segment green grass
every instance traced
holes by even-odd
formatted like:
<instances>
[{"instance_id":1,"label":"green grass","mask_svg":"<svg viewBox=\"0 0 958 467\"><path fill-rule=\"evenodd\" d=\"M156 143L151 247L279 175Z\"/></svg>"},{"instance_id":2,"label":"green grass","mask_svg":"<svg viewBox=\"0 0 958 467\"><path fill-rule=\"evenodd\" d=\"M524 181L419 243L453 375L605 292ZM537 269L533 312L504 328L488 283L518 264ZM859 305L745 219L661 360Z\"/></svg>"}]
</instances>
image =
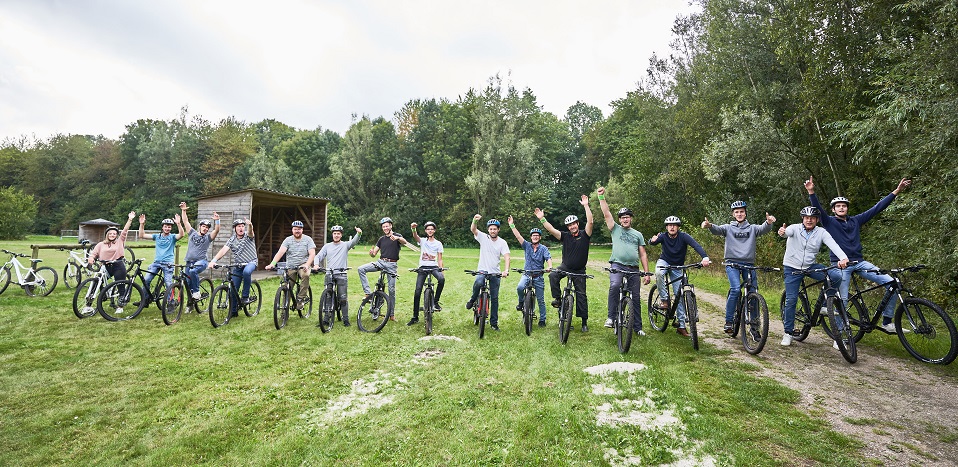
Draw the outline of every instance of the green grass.
<instances>
[{"instance_id":1,"label":"green grass","mask_svg":"<svg viewBox=\"0 0 958 467\"><path fill-rule=\"evenodd\" d=\"M795 409L799 394L757 374L757 367L728 359L728 353L706 345L698 352L671 331L636 339L629 354L618 354L613 334L602 327L609 276L600 270L589 284L591 332L583 334L575 328L567 346L558 345L553 310L546 330L536 327L531 338L522 334L519 313L514 310L516 275L502 281L500 331L480 340L464 306L473 278L460 271L476 267L478 249L451 249L446 252L447 280L442 300L445 309L435 316L435 334L457 336L463 340L422 340L422 325L406 327L415 277L405 269L415 266L415 255L405 251L400 262L397 319L378 334L364 334L339 324L330 334L321 334L314 322L292 318L286 329L275 331L268 305L279 280L264 281L264 311L255 318L241 317L215 330L204 316L188 315L177 325L165 327L155 307L130 322L110 323L98 317L78 321L71 312L72 292L60 286L49 298L28 298L16 287L0 295L0 394L0 465L96 464L337 465L602 465L607 447L632 454L648 465L678 460L671 448L685 448L728 465L861 464L857 442L830 430L826 422ZM599 427L595 418L600 404L648 397L656 410L673 410L681 428L644 431L635 426ZM391 402L360 415L339 419L329 418L328 406L351 393L360 381L380 383L378 399L392 398ZM645 370L604 380L583 372L586 367L619 361L643 363ZM350 256L350 310L354 314L361 294L354 268L370 260L362 249ZM723 275L695 274L695 285L722 293ZM41 254L47 264L61 271L66 255L47 250ZM46 239L0 243L3 248L27 252L25 245L50 242ZM603 384L621 391L615 396L592 394L592 384ZM592 259L607 260L609 249L594 248ZM415 354L429 350L442 353L435 358L415 359Z\"/></svg>"}]
</instances>

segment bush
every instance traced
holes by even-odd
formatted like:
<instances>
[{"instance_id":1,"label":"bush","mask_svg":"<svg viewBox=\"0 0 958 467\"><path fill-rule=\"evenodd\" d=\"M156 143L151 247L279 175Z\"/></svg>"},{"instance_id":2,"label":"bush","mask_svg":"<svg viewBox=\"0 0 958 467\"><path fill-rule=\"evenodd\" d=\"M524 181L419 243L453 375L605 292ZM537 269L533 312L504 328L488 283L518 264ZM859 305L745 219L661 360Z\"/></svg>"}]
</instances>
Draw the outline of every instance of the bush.
<instances>
[{"instance_id":1,"label":"bush","mask_svg":"<svg viewBox=\"0 0 958 467\"><path fill-rule=\"evenodd\" d=\"M16 188L0 188L0 240L10 240L23 238L34 223L37 213L37 205L32 195L27 194Z\"/></svg>"}]
</instances>

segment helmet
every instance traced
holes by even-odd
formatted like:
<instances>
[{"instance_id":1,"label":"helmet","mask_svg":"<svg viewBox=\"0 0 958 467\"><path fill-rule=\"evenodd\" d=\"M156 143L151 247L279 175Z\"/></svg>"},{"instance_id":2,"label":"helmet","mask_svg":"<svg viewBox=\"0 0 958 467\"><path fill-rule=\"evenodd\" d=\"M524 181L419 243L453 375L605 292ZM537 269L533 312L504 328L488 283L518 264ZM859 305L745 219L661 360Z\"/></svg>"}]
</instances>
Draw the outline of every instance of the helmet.
<instances>
[{"instance_id":1,"label":"helmet","mask_svg":"<svg viewBox=\"0 0 958 467\"><path fill-rule=\"evenodd\" d=\"M667 224L665 225L672 224L681 225L682 223L680 218L676 216L669 216L665 219L664 224Z\"/></svg>"},{"instance_id":2,"label":"helmet","mask_svg":"<svg viewBox=\"0 0 958 467\"><path fill-rule=\"evenodd\" d=\"M634 216L633 212L628 208L624 207L618 210L617 217L628 216Z\"/></svg>"},{"instance_id":3,"label":"helmet","mask_svg":"<svg viewBox=\"0 0 958 467\"><path fill-rule=\"evenodd\" d=\"M337 232L335 231L343 232L343 227L339 225L335 225L331 227L331 232Z\"/></svg>"},{"instance_id":4,"label":"helmet","mask_svg":"<svg viewBox=\"0 0 958 467\"><path fill-rule=\"evenodd\" d=\"M203 219L197 224L201 226L204 225L205 225L208 227L212 227L212 223L211 221L207 219Z\"/></svg>"},{"instance_id":5,"label":"helmet","mask_svg":"<svg viewBox=\"0 0 958 467\"><path fill-rule=\"evenodd\" d=\"M730 207L732 210L740 208L746 208L747 205L745 201L743 201L739 200L732 203Z\"/></svg>"},{"instance_id":6,"label":"helmet","mask_svg":"<svg viewBox=\"0 0 958 467\"><path fill-rule=\"evenodd\" d=\"M427 221L424 225L424 229L431 226L435 228L438 228L436 224L435 223L431 221Z\"/></svg>"},{"instance_id":7,"label":"helmet","mask_svg":"<svg viewBox=\"0 0 958 467\"><path fill-rule=\"evenodd\" d=\"M111 231L116 231L118 234L119 232L119 231L118 227L114 226L109 226L105 231L104 233L105 235L109 233Z\"/></svg>"},{"instance_id":8,"label":"helmet","mask_svg":"<svg viewBox=\"0 0 958 467\"><path fill-rule=\"evenodd\" d=\"M304 226L303 222L297 220L293 222L292 221L291 227L300 227L300 228L304 227Z\"/></svg>"},{"instance_id":9,"label":"helmet","mask_svg":"<svg viewBox=\"0 0 958 467\"><path fill-rule=\"evenodd\" d=\"M498 227L501 225L499 221L497 219L493 218L491 219L489 219L486 224L488 228L488 226L490 226L494 225Z\"/></svg>"},{"instance_id":10,"label":"helmet","mask_svg":"<svg viewBox=\"0 0 958 467\"><path fill-rule=\"evenodd\" d=\"M568 215L564 220L564 225L568 225L570 224L577 223L578 221L578 217L574 215Z\"/></svg>"},{"instance_id":11,"label":"helmet","mask_svg":"<svg viewBox=\"0 0 958 467\"><path fill-rule=\"evenodd\" d=\"M803 208L802 208L800 212L800 215L804 217L809 216L813 216L818 217L819 215L819 210L816 208L812 206L807 206Z\"/></svg>"},{"instance_id":12,"label":"helmet","mask_svg":"<svg viewBox=\"0 0 958 467\"><path fill-rule=\"evenodd\" d=\"M387 223L393 223L393 220L389 217L384 217L379 221L380 225Z\"/></svg>"},{"instance_id":13,"label":"helmet","mask_svg":"<svg viewBox=\"0 0 958 467\"><path fill-rule=\"evenodd\" d=\"M846 205L850 204L848 199L844 197L839 196L832 199L830 203L830 208L832 208L838 203L845 203Z\"/></svg>"},{"instance_id":14,"label":"helmet","mask_svg":"<svg viewBox=\"0 0 958 467\"><path fill-rule=\"evenodd\" d=\"M238 225L245 224L245 221L242 219L235 219L234 221L233 219L232 226L234 227Z\"/></svg>"},{"instance_id":15,"label":"helmet","mask_svg":"<svg viewBox=\"0 0 958 467\"><path fill-rule=\"evenodd\" d=\"M539 234L541 237L542 232L541 229L537 228L532 228L529 233L530 236L534 234Z\"/></svg>"},{"instance_id":16,"label":"helmet","mask_svg":"<svg viewBox=\"0 0 958 467\"><path fill-rule=\"evenodd\" d=\"M176 225L174 221L172 219L168 218L162 220L161 225L169 225L174 226Z\"/></svg>"}]
</instances>

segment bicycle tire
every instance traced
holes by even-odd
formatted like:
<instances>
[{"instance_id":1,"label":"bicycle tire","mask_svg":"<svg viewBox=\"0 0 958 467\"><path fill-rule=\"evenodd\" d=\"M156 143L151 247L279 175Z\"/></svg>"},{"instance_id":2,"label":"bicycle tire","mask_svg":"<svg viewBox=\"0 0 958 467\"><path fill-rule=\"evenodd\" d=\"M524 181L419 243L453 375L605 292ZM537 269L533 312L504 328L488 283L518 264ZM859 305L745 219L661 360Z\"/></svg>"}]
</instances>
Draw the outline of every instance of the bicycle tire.
<instances>
[{"instance_id":1,"label":"bicycle tire","mask_svg":"<svg viewBox=\"0 0 958 467\"><path fill-rule=\"evenodd\" d=\"M699 350L699 342L697 329L698 313L697 304L694 292L690 291L687 291L683 293L686 304L686 314L687 320L686 322L694 350Z\"/></svg>"},{"instance_id":2,"label":"bicycle tire","mask_svg":"<svg viewBox=\"0 0 958 467\"><path fill-rule=\"evenodd\" d=\"M55 289L58 282L58 273L51 267L41 267L34 270L29 271L26 276L25 281L30 283L24 285L23 288L26 294L31 297L42 296L48 296Z\"/></svg>"},{"instance_id":3,"label":"bicycle tire","mask_svg":"<svg viewBox=\"0 0 958 467\"><path fill-rule=\"evenodd\" d=\"M274 325L277 330L282 329L287 324L289 312L290 293L286 286L282 285L277 290L274 299L274 308L273 313L274 321Z\"/></svg>"},{"instance_id":4,"label":"bicycle tire","mask_svg":"<svg viewBox=\"0 0 958 467\"><path fill-rule=\"evenodd\" d=\"M871 326L867 308L862 300L860 296L849 302L853 304L853 306L855 313L849 313L850 318L855 325L853 328L857 327L854 336L856 343L861 341L866 332L865 328Z\"/></svg>"},{"instance_id":5,"label":"bicycle tire","mask_svg":"<svg viewBox=\"0 0 958 467\"><path fill-rule=\"evenodd\" d=\"M807 297L804 293L799 293L796 301L796 305L793 330L798 327L799 331L798 335L793 335L793 339L799 342L804 341L808 336L812 327L811 322L811 308L808 302ZM784 324L785 316L785 292L783 291L781 296L780 307L781 318Z\"/></svg>"},{"instance_id":6,"label":"bicycle tire","mask_svg":"<svg viewBox=\"0 0 958 467\"><path fill-rule=\"evenodd\" d=\"M741 310L740 326L741 328L741 340L745 349L749 354L756 355L762 351L767 341L769 324L767 304L762 295L756 292L752 292L745 296L744 306Z\"/></svg>"},{"instance_id":7,"label":"bicycle tire","mask_svg":"<svg viewBox=\"0 0 958 467\"><path fill-rule=\"evenodd\" d=\"M79 285L83 280L83 272L84 268L72 261L68 261L63 270L63 277L65 288L73 289Z\"/></svg>"},{"instance_id":8,"label":"bicycle tire","mask_svg":"<svg viewBox=\"0 0 958 467\"><path fill-rule=\"evenodd\" d=\"M303 304L301 310L297 305L297 313L301 319L307 319L311 316L313 304L313 295L311 287L307 287L307 296Z\"/></svg>"},{"instance_id":9,"label":"bicycle tire","mask_svg":"<svg viewBox=\"0 0 958 467\"><path fill-rule=\"evenodd\" d=\"M114 282L106 286L100 293L98 297L98 311L107 321L120 321L129 320L135 318L142 312L146 305L145 295L142 288L130 280L123 280Z\"/></svg>"},{"instance_id":10,"label":"bicycle tire","mask_svg":"<svg viewBox=\"0 0 958 467\"><path fill-rule=\"evenodd\" d=\"M164 323L169 326L175 324L181 319L184 307L184 303L185 297L183 284L179 282L174 282L164 294L165 299L162 315Z\"/></svg>"},{"instance_id":11,"label":"bicycle tire","mask_svg":"<svg viewBox=\"0 0 958 467\"><path fill-rule=\"evenodd\" d=\"M736 303L736 307L733 316L732 331L730 337L735 338L739 337L740 328L742 327L742 317L745 310L745 302L744 300L745 296L744 291L740 291L739 299ZM731 292L730 290L727 294L727 301ZM743 335L742 339L744 339Z\"/></svg>"},{"instance_id":12,"label":"bicycle tire","mask_svg":"<svg viewBox=\"0 0 958 467\"><path fill-rule=\"evenodd\" d=\"M125 246L124 251L125 249L125 254L124 259L126 266L127 273L131 273L135 267L134 263L136 259L135 255L133 251L129 246Z\"/></svg>"},{"instance_id":13,"label":"bicycle tire","mask_svg":"<svg viewBox=\"0 0 958 467\"><path fill-rule=\"evenodd\" d=\"M615 331L616 335L617 345L619 352L623 354L628 352L631 346L633 330L632 329L634 321L633 314L633 310L631 302L631 296L628 294L624 294L620 301Z\"/></svg>"},{"instance_id":14,"label":"bicycle tire","mask_svg":"<svg viewBox=\"0 0 958 467\"><path fill-rule=\"evenodd\" d=\"M229 284L222 284L214 289L209 307L209 316L212 327L217 328L228 324L231 317L230 313L231 289Z\"/></svg>"},{"instance_id":15,"label":"bicycle tire","mask_svg":"<svg viewBox=\"0 0 958 467\"><path fill-rule=\"evenodd\" d=\"M325 289L321 297L319 308L319 327L323 333L327 333L331 331L335 322L335 309L336 293L331 289Z\"/></svg>"},{"instance_id":16,"label":"bicycle tire","mask_svg":"<svg viewBox=\"0 0 958 467\"><path fill-rule=\"evenodd\" d=\"M662 301L656 285L653 285L649 293L647 307L648 305L647 312L650 326L657 331L664 332L669 323L669 311L660 309L658 304Z\"/></svg>"},{"instance_id":17,"label":"bicycle tire","mask_svg":"<svg viewBox=\"0 0 958 467\"><path fill-rule=\"evenodd\" d=\"M536 298L534 289L530 289L525 292L523 303L523 316L525 332L527 336L531 336L533 326Z\"/></svg>"},{"instance_id":18,"label":"bicycle tire","mask_svg":"<svg viewBox=\"0 0 958 467\"><path fill-rule=\"evenodd\" d=\"M166 300L164 287L165 285L165 275L161 269L155 275L151 284L150 297L153 299L153 303L161 313L162 313L165 308L165 300Z\"/></svg>"},{"instance_id":19,"label":"bicycle tire","mask_svg":"<svg viewBox=\"0 0 958 467\"><path fill-rule=\"evenodd\" d=\"M478 333L480 339L484 338L485 327L489 310L489 296L488 292L481 292L478 299L477 311L479 320L479 328Z\"/></svg>"},{"instance_id":20,"label":"bicycle tire","mask_svg":"<svg viewBox=\"0 0 958 467\"><path fill-rule=\"evenodd\" d=\"M99 286L99 277L92 277L83 280L75 289L73 300L73 311L77 318L82 319L93 316L98 313L98 296L100 291Z\"/></svg>"},{"instance_id":21,"label":"bicycle tire","mask_svg":"<svg viewBox=\"0 0 958 467\"><path fill-rule=\"evenodd\" d=\"M831 296L826 299L826 307L829 325L831 326L834 341L837 345L839 351L843 357L850 363L855 363L857 360L857 348L853 336L853 332L841 298Z\"/></svg>"},{"instance_id":22,"label":"bicycle tire","mask_svg":"<svg viewBox=\"0 0 958 467\"><path fill-rule=\"evenodd\" d=\"M262 290L260 285L257 280L252 280L250 286L250 293L248 297L251 301L249 303L243 304L243 310L247 317L254 317L260 313L262 304Z\"/></svg>"},{"instance_id":23,"label":"bicycle tire","mask_svg":"<svg viewBox=\"0 0 958 467\"><path fill-rule=\"evenodd\" d=\"M9 267L3 266L0 269L0 294L2 294L8 287L11 281L11 276L10 272Z\"/></svg>"},{"instance_id":24,"label":"bicycle tire","mask_svg":"<svg viewBox=\"0 0 958 467\"><path fill-rule=\"evenodd\" d=\"M195 312L199 314L208 312L212 300L214 285L212 281L208 278L204 278L199 281L199 291L202 297L198 300L192 300L192 305Z\"/></svg>"},{"instance_id":25,"label":"bicycle tire","mask_svg":"<svg viewBox=\"0 0 958 467\"><path fill-rule=\"evenodd\" d=\"M952 362L958 354L958 334L953 319L935 303L927 299L912 297L904 298L904 303L899 305L894 318L894 322L899 339L904 347L913 357L922 362L946 365Z\"/></svg>"},{"instance_id":26,"label":"bicycle tire","mask_svg":"<svg viewBox=\"0 0 958 467\"><path fill-rule=\"evenodd\" d=\"M559 339L561 344L565 345L571 332L572 318L572 312L574 305L574 297L570 294L563 297L560 310L559 329Z\"/></svg>"},{"instance_id":27,"label":"bicycle tire","mask_svg":"<svg viewBox=\"0 0 958 467\"><path fill-rule=\"evenodd\" d=\"M384 292L376 290L362 301L357 312L357 325L362 332L379 333L388 322L388 298Z\"/></svg>"},{"instance_id":28,"label":"bicycle tire","mask_svg":"<svg viewBox=\"0 0 958 467\"><path fill-rule=\"evenodd\" d=\"M433 304L434 296L431 288L426 288L423 293L423 315L425 331L425 335L431 335L433 328L433 311L434 313Z\"/></svg>"}]
</instances>

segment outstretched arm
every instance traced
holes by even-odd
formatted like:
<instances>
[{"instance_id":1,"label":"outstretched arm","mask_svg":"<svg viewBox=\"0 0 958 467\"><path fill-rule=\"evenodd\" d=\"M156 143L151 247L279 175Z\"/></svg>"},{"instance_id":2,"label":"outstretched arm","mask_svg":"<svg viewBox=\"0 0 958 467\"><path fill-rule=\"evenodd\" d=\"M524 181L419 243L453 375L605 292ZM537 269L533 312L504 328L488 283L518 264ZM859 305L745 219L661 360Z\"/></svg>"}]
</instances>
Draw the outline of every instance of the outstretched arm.
<instances>
[{"instance_id":1,"label":"outstretched arm","mask_svg":"<svg viewBox=\"0 0 958 467\"><path fill-rule=\"evenodd\" d=\"M523 237L515 225L513 216L509 215L507 219L507 222L512 232L518 241L521 247L525 242Z\"/></svg>"},{"instance_id":2,"label":"outstretched arm","mask_svg":"<svg viewBox=\"0 0 958 467\"><path fill-rule=\"evenodd\" d=\"M544 212L539 208L535 208L534 212L536 216L539 220L542 225L551 235L557 239L561 239L561 232L551 225L545 218Z\"/></svg>"},{"instance_id":3,"label":"outstretched arm","mask_svg":"<svg viewBox=\"0 0 958 467\"><path fill-rule=\"evenodd\" d=\"M145 234L145 222L146 218L145 214L140 214L139 218L139 222L138 237L142 239L150 239L151 237Z\"/></svg>"},{"instance_id":4,"label":"outstretched arm","mask_svg":"<svg viewBox=\"0 0 958 467\"><path fill-rule=\"evenodd\" d=\"M184 229L183 230L184 232L188 233L193 229L188 219L187 209L188 209L186 202L180 202L179 206L181 210L181 217Z\"/></svg>"},{"instance_id":5,"label":"outstretched arm","mask_svg":"<svg viewBox=\"0 0 958 467\"><path fill-rule=\"evenodd\" d=\"M591 237L593 229L593 215L590 208L589 203L589 197L586 195L582 195L580 200L580 204L584 206L586 218L585 233Z\"/></svg>"},{"instance_id":6,"label":"outstretched arm","mask_svg":"<svg viewBox=\"0 0 958 467\"><path fill-rule=\"evenodd\" d=\"M218 214L214 210L212 217L214 225L214 229L210 234L210 238L211 240L215 239L218 234L220 230L220 219Z\"/></svg>"},{"instance_id":7,"label":"outstretched arm","mask_svg":"<svg viewBox=\"0 0 958 467\"><path fill-rule=\"evenodd\" d=\"M473 219L470 225L470 230L474 237L479 234L478 233L478 226L477 228L478 223L482 216L479 213L475 214Z\"/></svg>"},{"instance_id":8,"label":"outstretched arm","mask_svg":"<svg viewBox=\"0 0 958 467\"><path fill-rule=\"evenodd\" d=\"M600 207L608 229L611 231L614 226L614 219L605 198L606 191L604 187L599 187L597 191Z\"/></svg>"}]
</instances>

